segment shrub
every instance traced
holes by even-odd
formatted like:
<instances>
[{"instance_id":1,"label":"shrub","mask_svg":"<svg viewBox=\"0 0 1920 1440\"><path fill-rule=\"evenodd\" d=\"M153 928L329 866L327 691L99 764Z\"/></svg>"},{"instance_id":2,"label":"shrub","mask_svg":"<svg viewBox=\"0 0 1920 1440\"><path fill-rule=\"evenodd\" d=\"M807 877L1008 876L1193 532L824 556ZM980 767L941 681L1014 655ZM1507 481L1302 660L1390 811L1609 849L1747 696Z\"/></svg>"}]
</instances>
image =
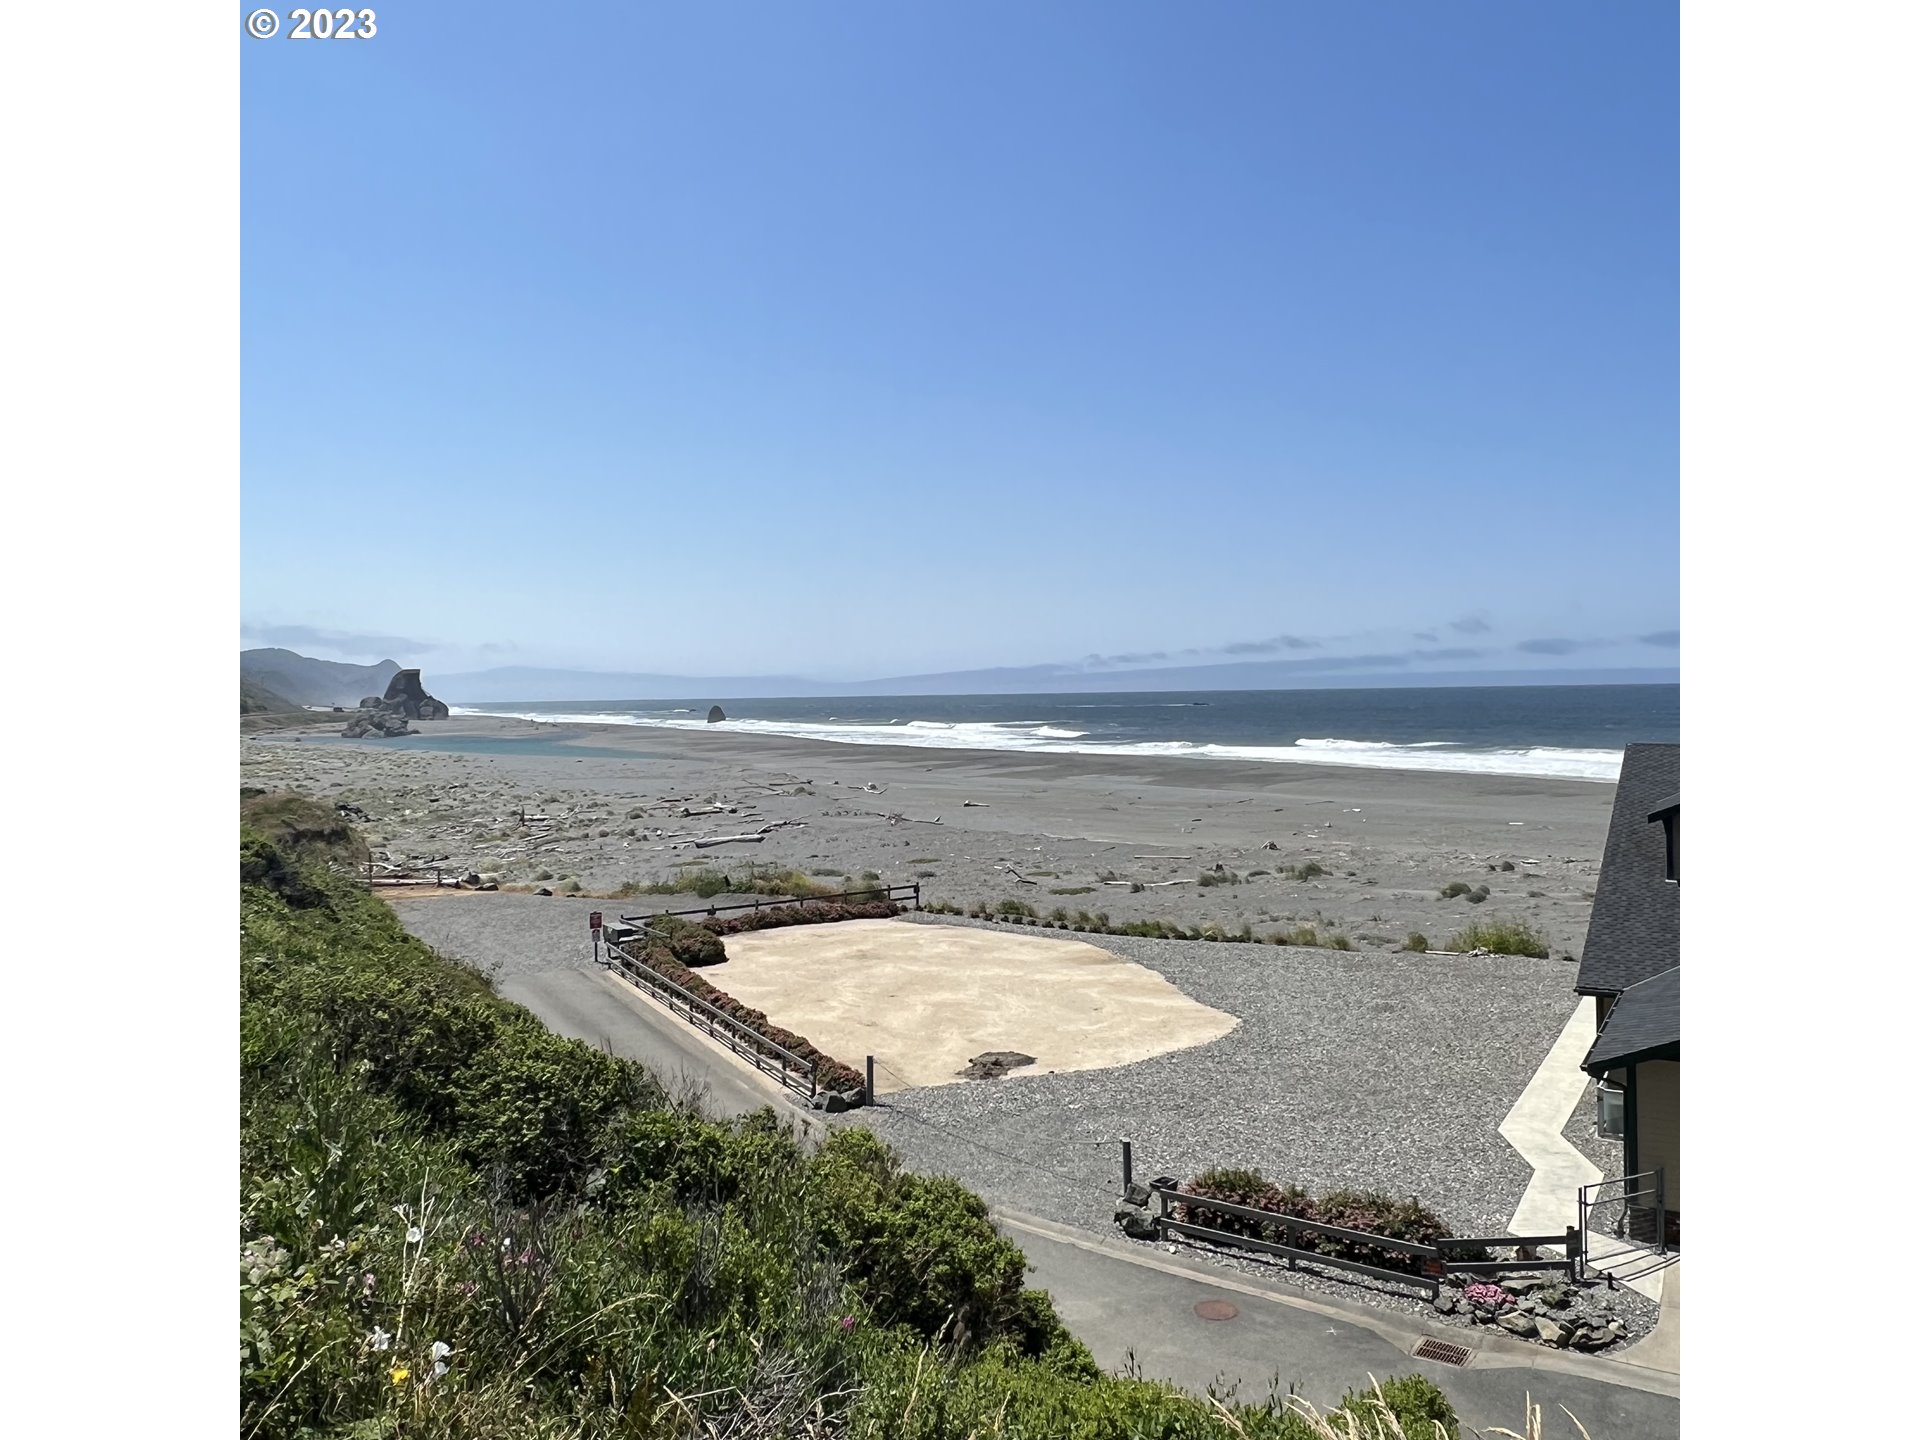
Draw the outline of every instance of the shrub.
<instances>
[{"instance_id":1,"label":"shrub","mask_svg":"<svg viewBox=\"0 0 1920 1440\"><path fill-rule=\"evenodd\" d=\"M693 923L679 917L661 916L649 922L649 928L670 957L682 965L693 967L725 963L727 956L723 942L718 934L706 925Z\"/></svg>"},{"instance_id":2,"label":"shrub","mask_svg":"<svg viewBox=\"0 0 1920 1440\"><path fill-rule=\"evenodd\" d=\"M1242 877L1232 871L1217 870L1199 872L1198 883L1203 889L1221 885L1236 885L1242 883Z\"/></svg>"},{"instance_id":3,"label":"shrub","mask_svg":"<svg viewBox=\"0 0 1920 1440\"><path fill-rule=\"evenodd\" d=\"M796 925L828 923L857 919L889 918L900 914L900 907L891 902L875 899L855 901L822 901L775 907L704 919L698 923L712 934L723 935ZM953 906L928 905L926 909L935 913L959 913Z\"/></svg>"},{"instance_id":4,"label":"shrub","mask_svg":"<svg viewBox=\"0 0 1920 1440\"><path fill-rule=\"evenodd\" d=\"M1069 886L1065 887L1050 887L1048 893L1057 896L1068 896L1092 893L1096 887L1090 886Z\"/></svg>"},{"instance_id":5,"label":"shrub","mask_svg":"<svg viewBox=\"0 0 1920 1440\"><path fill-rule=\"evenodd\" d=\"M1490 897L1490 890L1482 884L1466 894L1463 898L1470 904L1482 904Z\"/></svg>"},{"instance_id":6,"label":"shrub","mask_svg":"<svg viewBox=\"0 0 1920 1440\"><path fill-rule=\"evenodd\" d=\"M1493 953L1545 958L1550 954L1546 937L1522 920L1511 918L1498 918L1485 921L1476 921L1455 934L1450 941L1450 948L1457 951L1484 949Z\"/></svg>"},{"instance_id":7,"label":"shrub","mask_svg":"<svg viewBox=\"0 0 1920 1440\"><path fill-rule=\"evenodd\" d=\"M1379 1192L1337 1190L1316 1198L1299 1186L1274 1184L1256 1170L1216 1169L1204 1172L1182 1187L1184 1192L1201 1198L1223 1201L1272 1213L1425 1245L1452 1235L1443 1222L1416 1199L1395 1199ZM1177 1202L1176 1218L1232 1234L1288 1245L1319 1254L1411 1274L1421 1273L1420 1259L1369 1244L1300 1232L1288 1232L1277 1224L1210 1210L1203 1203Z\"/></svg>"},{"instance_id":8,"label":"shrub","mask_svg":"<svg viewBox=\"0 0 1920 1440\"><path fill-rule=\"evenodd\" d=\"M1419 932L1410 932L1401 948L1405 951L1419 953L1426 953L1429 948L1429 942L1426 936Z\"/></svg>"},{"instance_id":9,"label":"shrub","mask_svg":"<svg viewBox=\"0 0 1920 1440\"><path fill-rule=\"evenodd\" d=\"M1326 876L1331 872L1317 862L1309 861L1304 863L1284 868L1280 873L1286 878L1299 882L1303 882Z\"/></svg>"},{"instance_id":10,"label":"shrub","mask_svg":"<svg viewBox=\"0 0 1920 1440\"><path fill-rule=\"evenodd\" d=\"M1031 905L1016 899L1002 899L997 903L994 913L1001 918L1022 918L1037 917L1037 912Z\"/></svg>"},{"instance_id":11,"label":"shrub","mask_svg":"<svg viewBox=\"0 0 1920 1440\"><path fill-rule=\"evenodd\" d=\"M1449 883L1440 890L1438 895L1442 899L1451 899L1470 894L1474 887L1462 881L1455 881Z\"/></svg>"}]
</instances>

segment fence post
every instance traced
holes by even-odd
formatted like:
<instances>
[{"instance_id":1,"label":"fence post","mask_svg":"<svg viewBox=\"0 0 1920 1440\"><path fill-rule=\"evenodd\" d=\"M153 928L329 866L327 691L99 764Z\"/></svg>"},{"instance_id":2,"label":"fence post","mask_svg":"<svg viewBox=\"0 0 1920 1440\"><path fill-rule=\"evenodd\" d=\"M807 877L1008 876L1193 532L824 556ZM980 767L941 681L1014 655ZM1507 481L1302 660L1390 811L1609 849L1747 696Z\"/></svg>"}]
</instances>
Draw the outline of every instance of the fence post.
<instances>
[{"instance_id":1,"label":"fence post","mask_svg":"<svg viewBox=\"0 0 1920 1440\"><path fill-rule=\"evenodd\" d=\"M1566 1257L1569 1262L1569 1277L1579 1279L1584 1279L1584 1230L1576 1227L1568 1227L1566 1234Z\"/></svg>"},{"instance_id":2,"label":"fence post","mask_svg":"<svg viewBox=\"0 0 1920 1440\"><path fill-rule=\"evenodd\" d=\"M913 886L914 902L914 908L916 913L921 911L921 888L920 883L916 881Z\"/></svg>"},{"instance_id":3,"label":"fence post","mask_svg":"<svg viewBox=\"0 0 1920 1440\"><path fill-rule=\"evenodd\" d=\"M1664 1167L1659 1167L1655 1173L1656 1215L1657 1237L1657 1253L1664 1256L1667 1252L1666 1229L1666 1210L1664 1192Z\"/></svg>"},{"instance_id":4,"label":"fence post","mask_svg":"<svg viewBox=\"0 0 1920 1440\"><path fill-rule=\"evenodd\" d=\"M1123 1195L1130 1191L1133 1185L1133 1161L1131 1140L1120 1139L1122 1191Z\"/></svg>"},{"instance_id":5,"label":"fence post","mask_svg":"<svg viewBox=\"0 0 1920 1440\"><path fill-rule=\"evenodd\" d=\"M873 1055L868 1054L865 1061L865 1073L866 1103L871 1106L875 1103L874 1076L875 1063Z\"/></svg>"}]
</instances>

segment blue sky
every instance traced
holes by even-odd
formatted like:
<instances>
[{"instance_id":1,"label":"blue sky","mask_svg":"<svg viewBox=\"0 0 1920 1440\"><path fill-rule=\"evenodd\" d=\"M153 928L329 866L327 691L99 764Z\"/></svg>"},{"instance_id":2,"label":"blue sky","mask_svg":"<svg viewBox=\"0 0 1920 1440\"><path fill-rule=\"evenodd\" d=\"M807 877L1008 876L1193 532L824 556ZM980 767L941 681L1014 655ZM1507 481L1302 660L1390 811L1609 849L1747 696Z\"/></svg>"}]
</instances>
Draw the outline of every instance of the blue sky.
<instances>
[{"instance_id":1,"label":"blue sky","mask_svg":"<svg viewBox=\"0 0 1920 1440\"><path fill-rule=\"evenodd\" d=\"M413 3L385 13L371 42L243 41L243 642L448 671L506 665L841 678L1159 655L1163 663L1424 653L1415 670L1675 664L1678 651L1678 68L1676 11L1664 6L821 2L741 5Z\"/></svg>"}]
</instances>

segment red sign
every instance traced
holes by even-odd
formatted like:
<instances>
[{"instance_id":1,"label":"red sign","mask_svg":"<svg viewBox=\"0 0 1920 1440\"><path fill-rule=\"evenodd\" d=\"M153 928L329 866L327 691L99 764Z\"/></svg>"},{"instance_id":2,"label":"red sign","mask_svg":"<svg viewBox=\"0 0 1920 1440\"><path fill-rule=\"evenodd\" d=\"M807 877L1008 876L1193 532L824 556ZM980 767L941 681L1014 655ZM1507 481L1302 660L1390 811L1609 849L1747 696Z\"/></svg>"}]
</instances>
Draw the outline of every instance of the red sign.
<instances>
[{"instance_id":1,"label":"red sign","mask_svg":"<svg viewBox=\"0 0 1920 1440\"><path fill-rule=\"evenodd\" d=\"M599 931L602 927L602 912L590 912L588 920L590 930Z\"/></svg>"}]
</instances>

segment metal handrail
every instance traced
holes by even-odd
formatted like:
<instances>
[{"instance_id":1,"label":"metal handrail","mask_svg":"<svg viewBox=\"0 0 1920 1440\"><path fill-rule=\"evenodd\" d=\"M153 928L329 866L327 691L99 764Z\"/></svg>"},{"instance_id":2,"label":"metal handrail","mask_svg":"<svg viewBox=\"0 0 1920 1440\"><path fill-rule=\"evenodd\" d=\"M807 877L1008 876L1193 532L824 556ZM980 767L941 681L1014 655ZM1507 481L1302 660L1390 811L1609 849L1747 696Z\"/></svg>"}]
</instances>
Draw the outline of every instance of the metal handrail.
<instances>
[{"instance_id":1,"label":"metal handrail","mask_svg":"<svg viewBox=\"0 0 1920 1440\"><path fill-rule=\"evenodd\" d=\"M744 1041L749 1058L757 1060L762 1057L785 1062L778 1066L782 1083L788 1083L790 1071L799 1071L806 1080L806 1092L810 1097L817 1092L818 1077L813 1063L765 1036L659 973L614 942L606 945L614 967L629 979L679 1000L687 1007L690 1019L696 1013L706 1019L710 1035L724 1029L729 1039L737 1037Z\"/></svg>"}]
</instances>

